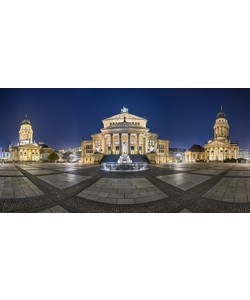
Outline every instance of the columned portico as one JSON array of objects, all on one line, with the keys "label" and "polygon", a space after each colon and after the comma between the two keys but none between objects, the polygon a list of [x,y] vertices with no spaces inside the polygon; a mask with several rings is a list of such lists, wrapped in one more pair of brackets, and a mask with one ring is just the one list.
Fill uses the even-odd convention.
[{"label": "columned portico", "polygon": [[[169,142],[168,140],[158,140],[158,135],[155,133],[151,133],[147,125],[147,120],[145,119],[128,113],[127,109],[123,108],[120,114],[111,117],[103,120],[103,127],[100,133],[92,135],[90,140],[82,141],[82,161],[87,164],[95,162],[105,155],[121,155],[125,152],[129,155],[144,155],[152,153],[153,157],[156,155],[164,157],[164,161],[167,161],[168,156]],[[159,142],[165,150],[157,153],[157,146]]]}]

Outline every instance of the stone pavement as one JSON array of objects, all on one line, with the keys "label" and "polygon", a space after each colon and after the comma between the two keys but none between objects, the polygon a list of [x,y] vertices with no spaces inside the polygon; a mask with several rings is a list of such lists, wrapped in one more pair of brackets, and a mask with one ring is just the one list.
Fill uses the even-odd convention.
[{"label": "stone pavement", "polygon": [[185,213],[250,212],[250,165],[243,165],[215,163],[205,164],[179,164],[152,166],[146,171],[134,173],[108,173],[100,170],[99,166],[85,166],[77,164],[65,164],[28,163],[24,164],[0,164],[0,212],[33,212],[56,213],[93,213],[103,213],[107,212],[118,213],[137,213],[158,212]]},{"label": "stone pavement", "polygon": [[96,183],[90,187],[86,189],[76,196],[91,200],[105,203],[118,204],[134,204],[152,202],[164,199],[169,197],[161,191],[151,183],[145,178],[120,179],[106,178],[102,178]]},{"label": "stone pavement", "polygon": [[181,174],[177,174],[162,176],[158,176],[157,178],[169,184],[179,188],[185,191],[186,191],[202,183],[210,178],[211,177],[200,175],[196,175],[188,173],[179,173]]}]

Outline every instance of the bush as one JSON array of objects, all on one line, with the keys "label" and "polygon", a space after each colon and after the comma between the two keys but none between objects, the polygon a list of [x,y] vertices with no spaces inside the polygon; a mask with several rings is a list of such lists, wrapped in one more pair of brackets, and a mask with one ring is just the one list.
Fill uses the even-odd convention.
[{"label": "bush", "polygon": [[247,160],[243,158],[239,158],[238,161],[238,163],[244,163],[244,165],[247,161]]},{"label": "bush", "polygon": [[226,159],[225,158],[224,163],[236,163],[237,161],[238,160],[231,158],[233,159]]},{"label": "bush", "polygon": [[52,153],[48,156],[48,161],[53,162],[55,162],[59,160],[59,156],[54,152]]}]

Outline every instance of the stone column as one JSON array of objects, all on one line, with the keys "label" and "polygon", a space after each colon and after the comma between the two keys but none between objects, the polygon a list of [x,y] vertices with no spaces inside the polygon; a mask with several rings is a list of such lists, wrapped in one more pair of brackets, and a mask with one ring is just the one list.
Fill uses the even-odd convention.
[{"label": "stone column", "polygon": [[148,153],[148,139],[146,135],[145,140],[145,154]]},{"label": "stone column", "polygon": [[111,154],[114,154],[113,151],[114,140],[114,136],[115,135],[111,134]]},{"label": "stone column", "polygon": [[146,137],[144,137],[143,140],[143,145],[144,151],[143,149],[144,153],[143,154],[145,155],[147,151],[146,148]]},{"label": "stone column", "polygon": [[131,153],[131,133],[128,133],[128,155],[132,154]]},{"label": "stone column", "polygon": [[140,140],[140,134],[137,134],[137,154],[139,154]]},{"label": "stone column", "polygon": [[120,132],[119,137],[119,143],[120,147],[119,145],[120,149],[119,148],[120,155],[124,154],[122,152],[122,135]]},{"label": "stone column", "polygon": [[103,142],[102,146],[103,144],[103,154],[106,154],[106,138],[104,135],[103,139],[102,144]]}]

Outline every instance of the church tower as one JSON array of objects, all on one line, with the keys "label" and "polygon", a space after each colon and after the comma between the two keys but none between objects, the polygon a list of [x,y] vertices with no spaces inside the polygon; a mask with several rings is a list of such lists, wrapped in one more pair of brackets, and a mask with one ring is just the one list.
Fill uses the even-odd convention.
[{"label": "church tower", "polygon": [[30,120],[27,118],[27,114],[22,122],[19,133],[19,144],[22,145],[33,144],[33,132]]},{"label": "church tower", "polygon": [[221,110],[217,115],[216,121],[214,127],[214,140],[218,140],[225,141],[229,142],[229,132],[230,128],[226,115],[223,111],[223,107],[221,105]]}]

